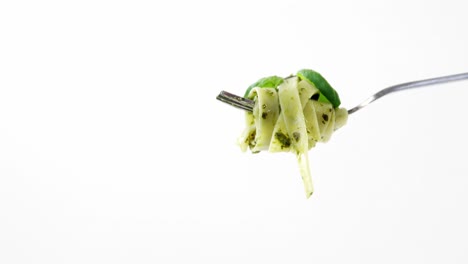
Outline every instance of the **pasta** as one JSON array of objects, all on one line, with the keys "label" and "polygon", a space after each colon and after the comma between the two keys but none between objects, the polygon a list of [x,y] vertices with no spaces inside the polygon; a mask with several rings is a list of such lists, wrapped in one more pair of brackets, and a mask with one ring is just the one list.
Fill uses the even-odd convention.
[{"label": "pasta", "polygon": [[[276,76],[265,78],[254,84],[248,89],[245,96],[255,102],[253,112],[245,112],[246,127],[239,139],[239,144],[243,152],[249,149],[254,153],[262,151],[277,152],[291,152],[296,154],[307,198],[311,196],[314,190],[309,168],[308,151],[315,146],[317,142],[326,142],[330,139],[333,132],[346,124],[348,114],[346,109],[338,107],[339,99],[335,91],[331,91],[323,85],[319,88],[315,84],[324,78],[319,75],[319,81],[312,82],[317,79],[300,73],[317,73],[310,70],[301,70],[297,76],[292,76],[283,79]],[[325,97],[327,91],[330,98]],[[332,98],[335,94],[337,98]]]}]

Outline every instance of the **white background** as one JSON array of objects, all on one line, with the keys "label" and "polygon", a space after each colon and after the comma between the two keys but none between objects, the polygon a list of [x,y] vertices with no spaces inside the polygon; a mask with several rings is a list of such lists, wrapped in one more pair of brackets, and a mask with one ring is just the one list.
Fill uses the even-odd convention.
[{"label": "white background", "polygon": [[395,94],[380,100],[351,116],[347,126],[337,132],[329,143],[319,145],[309,153],[316,192],[306,200],[295,157],[291,154],[242,153],[235,143],[243,128],[243,113],[214,99],[221,89],[242,94],[247,86],[261,77],[272,75],[286,76],[302,68],[312,68],[322,73],[339,92],[344,107],[353,107],[378,90],[397,83],[468,71],[468,21],[466,1],[210,1],[1,1],[0,6],[0,263],[464,263],[468,262],[468,138],[467,115],[468,81]]}]

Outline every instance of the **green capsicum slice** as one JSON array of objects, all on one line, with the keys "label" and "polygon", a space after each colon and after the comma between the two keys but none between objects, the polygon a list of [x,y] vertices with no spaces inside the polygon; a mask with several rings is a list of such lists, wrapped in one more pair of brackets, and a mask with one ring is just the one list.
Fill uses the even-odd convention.
[{"label": "green capsicum slice", "polygon": [[321,101],[328,102],[332,104],[334,108],[338,108],[341,103],[338,93],[332,87],[322,75],[317,72],[313,70],[307,69],[303,69],[299,71],[298,70],[297,75],[300,79],[308,81],[312,84],[320,91],[321,95],[318,100]]},{"label": "green capsicum slice", "polygon": [[283,84],[284,79],[280,77],[276,76],[270,76],[261,79],[256,82],[248,87],[244,95],[245,99],[248,96],[251,90],[252,89],[256,87],[265,88],[277,88],[282,82]]}]

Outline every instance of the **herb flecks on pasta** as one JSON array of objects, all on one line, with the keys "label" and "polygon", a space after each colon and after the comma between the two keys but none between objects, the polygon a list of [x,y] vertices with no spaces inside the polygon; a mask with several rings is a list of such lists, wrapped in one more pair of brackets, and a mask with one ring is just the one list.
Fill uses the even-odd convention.
[{"label": "herb flecks on pasta", "polygon": [[245,97],[255,101],[253,112],[246,112],[245,120],[246,127],[239,139],[239,145],[243,151],[250,149],[254,154],[261,151],[278,152],[291,152],[296,154],[307,198],[311,196],[314,191],[313,183],[310,173],[308,157],[308,151],[315,146],[317,142],[326,142],[330,139],[333,132],[346,124],[348,114],[346,109],[339,108],[340,102],[338,94],[320,74],[312,70],[302,69],[296,75],[285,78],[274,76],[263,78],[253,84],[247,89]]}]

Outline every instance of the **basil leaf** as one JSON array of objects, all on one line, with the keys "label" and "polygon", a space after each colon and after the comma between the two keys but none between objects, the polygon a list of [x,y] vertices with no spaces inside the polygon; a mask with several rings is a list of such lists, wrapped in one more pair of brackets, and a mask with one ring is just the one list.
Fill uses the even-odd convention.
[{"label": "basil leaf", "polygon": [[283,78],[276,76],[271,76],[260,79],[256,82],[248,87],[244,95],[244,96],[246,99],[251,90],[252,89],[256,87],[265,88],[276,88],[283,82]]},{"label": "basil leaf", "polygon": [[341,103],[338,93],[334,90],[324,77],[317,72],[309,69],[303,69],[297,72],[297,76],[302,79],[306,80],[314,85],[320,92],[323,96],[319,96],[319,101],[328,101],[332,104],[334,108],[337,108]]}]

